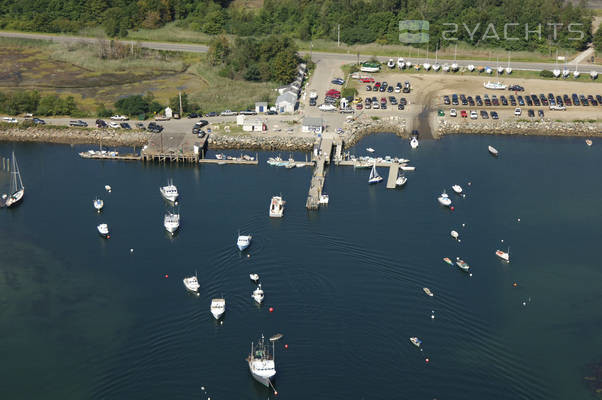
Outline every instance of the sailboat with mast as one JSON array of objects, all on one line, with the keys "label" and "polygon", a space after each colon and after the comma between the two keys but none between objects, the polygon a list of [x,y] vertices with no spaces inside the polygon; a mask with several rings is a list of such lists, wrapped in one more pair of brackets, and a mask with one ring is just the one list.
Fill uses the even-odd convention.
[{"label": "sailboat with mast", "polygon": [[512,73],[512,68],[510,66],[510,60],[511,52],[509,52],[508,57],[508,62],[507,66],[505,70],[508,75]]},{"label": "sailboat with mast", "polygon": [[428,50],[428,46],[427,44],[426,60],[423,64],[425,71],[429,71],[431,68],[431,64],[429,62]]},{"label": "sailboat with mast", "polygon": [[436,58],[435,62],[432,66],[432,68],[436,73],[440,68],[440,64],[438,62],[438,45],[436,48]]},{"label": "sailboat with mast", "polygon": [[23,198],[25,189],[23,185],[21,177],[16,158],[14,152],[12,154],[11,170],[11,174],[10,191],[7,198],[5,203],[6,207],[10,207],[15,205],[19,203]]},{"label": "sailboat with mast", "polygon": [[383,179],[378,173],[378,172],[376,169],[376,163],[374,163],[372,168],[371,171],[368,183],[371,184],[373,184],[381,182]]}]

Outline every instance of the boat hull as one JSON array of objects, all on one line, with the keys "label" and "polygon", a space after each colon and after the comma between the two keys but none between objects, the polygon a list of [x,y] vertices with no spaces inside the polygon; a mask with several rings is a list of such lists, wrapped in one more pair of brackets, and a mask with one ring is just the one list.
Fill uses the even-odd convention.
[{"label": "boat hull", "polygon": [[249,364],[249,369],[252,377],[258,382],[262,384],[267,387],[271,387],[271,379],[269,378],[274,378],[275,374],[270,377],[267,377],[256,374],[252,369],[250,365]]},{"label": "boat hull", "polygon": [[23,198],[24,194],[24,189],[21,189],[8,197],[5,204],[6,207],[11,207],[16,205],[20,203]]}]

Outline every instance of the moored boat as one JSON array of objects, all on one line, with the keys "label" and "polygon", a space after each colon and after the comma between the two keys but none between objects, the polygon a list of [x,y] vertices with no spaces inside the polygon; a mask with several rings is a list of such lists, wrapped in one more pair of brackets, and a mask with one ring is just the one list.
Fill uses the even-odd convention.
[{"label": "moored boat", "polygon": [[260,304],[263,302],[264,296],[264,292],[262,288],[262,286],[259,282],[258,286],[253,292],[251,297],[259,304]]},{"label": "moored boat", "polygon": [[409,339],[411,343],[417,347],[420,347],[422,343],[422,341],[417,337],[410,337]]},{"label": "moored boat", "polygon": [[160,187],[160,192],[163,197],[167,200],[172,202],[176,201],[179,195],[178,191],[176,186],[174,185],[172,180],[169,180],[167,185],[165,186]]},{"label": "moored boat", "polygon": [[424,287],[423,290],[429,297],[433,297],[434,295],[430,289],[426,287]]},{"label": "moored boat", "polygon": [[281,196],[273,196],[271,199],[269,210],[269,216],[272,217],[278,218],[283,217],[284,206],[285,202]]},{"label": "moored boat", "polygon": [[442,259],[448,264],[452,266],[454,265],[453,261],[450,258],[446,257]]},{"label": "moored boat", "polygon": [[410,141],[410,145],[412,149],[416,149],[419,145],[418,139],[414,136],[413,136]]},{"label": "moored boat", "polygon": [[267,387],[272,386],[271,380],[276,374],[274,354],[275,351],[274,346],[275,341],[281,338],[273,336],[274,340],[270,339],[273,345],[272,352],[269,352],[269,346],[266,346],[263,334],[255,347],[253,342],[251,345],[251,351],[249,355],[246,359],[251,374],[254,379]]},{"label": "moored boat", "polygon": [[5,206],[9,207],[13,206],[17,204],[23,199],[24,193],[24,187],[22,182],[20,173],[16,158],[13,151],[12,155],[11,166],[11,174],[10,191],[5,201]]},{"label": "moored boat", "polygon": [[505,252],[501,250],[496,250],[495,254],[501,259],[507,262],[509,262],[509,247],[507,252]]},{"label": "moored boat", "polygon": [[255,273],[253,273],[249,274],[250,281],[251,279],[254,283],[258,283],[259,279],[259,275]]},{"label": "moored boat", "polygon": [[93,203],[94,208],[99,212],[103,209],[104,203],[102,199],[96,198]]},{"label": "moored boat", "polygon": [[446,207],[452,206],[451,205],[452,201],[451,200],[445,191],[444,190],[438,198],[438,202],[442,205]]},{"label": "moored boat", "polygon": [[459,237],[459,233],[457,231],[453,230],[450,233],[451,237],[455,239],[458,239]]},{"label": "moored boat", "polygon": [[210,310],[215,319],[218,320],[221,318],[224,313],[226,309],[226,302],[224,298],[214,298],[216,299],[212,299]]},{"label": "moored boat", "polygon": [[460,194],[462,193],[462,188],[461,186],[456,184],[452,186],[452,189],[455,193]]},{"label": "moored boat", "polygon": [[179,229],[180,223],[180,217],[179,213],[168,211],[164,216],[164,226],[167,231],[168,232],[172,235]]},{"label": "moored boat", "polygon": [[183,283],[187,290],[188,290],[198,295],[199,295],[199,291],[200,285],[198,282],[198,278],[195,274],[195,276],[187,277],[183,279]]},{"label": "moored boat", "polygon": [[492,146],[488,146],[488,149],[489,153],[495,156],[498,156],[499,153],[497,149]]},{"label": "moored boat", "polygon": [[376,163],[374,163],[370,174],[368,183],[371,184],[373,184],[381,182],[383,179],[378,173],[378,172],[376,169]]},{"label": "moored boat", "polygon": [[243,251],[249,247],[251,243],[252,237],[251,235],[240,235],[240,232],[237,239],[237,246],[240,251]]},{"label": "moored boat", "polygon": [[470,267],[466,262],[458,258],[456,262],[456,265],[461,269],[466,272],[469,271]]},{"label": "moored boat", "polygon": [[106,223],[102,223],[97,226],[97,229],[100,235],[105,238],[110,238],[110,235],[108,226]]},{"label": "moored boat", "polygon": [[399,187],[403,186],[407,182],[407,178],[402,174],[401,175],[400,174],[396,180],[396,186]]},{"label": "moored boat", "polygon": [[592,146],[593,142],[592,140],[588,139],[585,140],[585,141],[587,145],[588,146]]}]

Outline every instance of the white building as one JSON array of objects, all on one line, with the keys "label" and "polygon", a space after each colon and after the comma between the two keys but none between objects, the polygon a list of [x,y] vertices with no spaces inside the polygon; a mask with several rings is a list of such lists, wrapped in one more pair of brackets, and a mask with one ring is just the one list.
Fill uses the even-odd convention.
[{"label": "white building", "polygon": [[167,118],[171,118],[173,117],[173,113],[171,108],[170,107],[166,107],[165,110],[165,117]]},{"label": "white building", "polygon": [[243,131],[249,131],[247,132],[256,131],[260,131],[264,130],[264,125],[262,120],[258,118],[254,117],[249,117],[251,118],[245,118],[243,124],[242,123]]},{"label": "white building", "polygon": [[302,132],[308,133],[311,132],[319,134],[323,133],[324,124],[324,120],[320,117],[304,117],[302,124]]},{"label": "white building", "polygon": [[297,95],[290,92],[286,92],[277,97],[275,105],[278,113],[292,113],[295,111],[297,103]]},{"label": "white building", "polygon": [[255,105],[255,112],[259,113],[263,113],[268,111],[268,103],[266,102],[256,102]]}]

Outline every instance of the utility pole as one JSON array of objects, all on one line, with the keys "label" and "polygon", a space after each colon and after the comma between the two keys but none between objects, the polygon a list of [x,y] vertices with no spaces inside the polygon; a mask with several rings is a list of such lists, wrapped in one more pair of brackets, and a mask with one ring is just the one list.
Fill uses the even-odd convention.
[{"label": "utility pole", "polygon": [[181,92],[179,92],[179,106],[180,111],[179,113],[181,119],[183,117],[182,110],[182,101]]},{"label": "utility pole", "polygon": [[340,47],[340,24],[338,24],[337,27],[337,47]]}]

